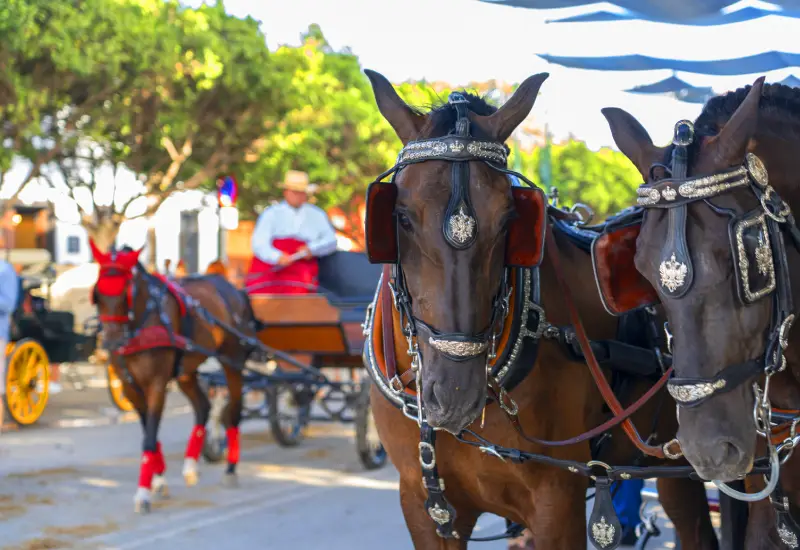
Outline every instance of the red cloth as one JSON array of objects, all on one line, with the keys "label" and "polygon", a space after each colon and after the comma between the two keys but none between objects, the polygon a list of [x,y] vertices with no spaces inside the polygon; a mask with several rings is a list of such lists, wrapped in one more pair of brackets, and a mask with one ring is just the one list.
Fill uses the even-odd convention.
[{"label": "red cloth", "polygon": [[166,468],[165,459],[163,455],[162,447],[160,442],[157,442],[157,448],[155,456],[154,473],[156,475],[164,475]]},{"label": "red cloth", "polygon": [[226,429],[228,452],[227,460],[229,464],[238,464],[240,457],[240,452],[239,427],[230,427]]},{"label": "red cloth", "polygon": [[[275,265],[266,263],[254,256],[252,260],[247,280],[248,293],[252,295],[269,294],[313,294],[318,283],[318,259],[313,257],[297,260],[291,264],[276,270]],[[292,238],[279,238],[273,240],[272,246],[282,252],[290,255],[296,253],[301,247],[306,246],[305,242]],[[297,285],[287,285],[275,284],[282,282],[301,283]]]},{"label": "red cloth", "polygon": [[154,469],[157,463],[157,456],[155,452],[151,451],[145,451],[142,456],[140,468],[139,487],[141,488],[150,489],[152,485],[152,480],[155,473]]},{"label": "red cloth", "polygon": [[185,455],[185,458],[190,459],[198,460],[203,447],[205,436],[205,426],[199,425],[195,425],[189,438]]}]

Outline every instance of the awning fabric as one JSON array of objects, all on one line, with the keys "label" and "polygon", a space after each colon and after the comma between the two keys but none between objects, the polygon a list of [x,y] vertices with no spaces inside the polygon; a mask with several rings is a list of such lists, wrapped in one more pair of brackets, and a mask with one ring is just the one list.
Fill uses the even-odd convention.
[{"label": "awning fabric", "polygon": [[605,71],[626,71],[669,70],[709,75],[730,76],[761,73],[792,67],[800,67],[800,54],[771,51],[741,58],[703,61],[698,61],[658,58],[640,55],[632,55],[601,57],[574,57],[539,54],[540,57],[551,63],[571,68]]},{"label": "awning fabric", "polygon": [[625,91],[631,93],[654,95],[669,95],[682,102],[703,104],[714,95],[713,89],[709,87],[697,87],[686,82],[675,76],[671,76],[655,83],[638,86]]},{"label": "awning fabric", "polygon": [[700,16],[692,19],[655,18],[640,12],[628,11],[624,13],[616,13],[604,10],[562,18],[549,20],[548,23],[604,22],[641,20],[665,23],[698,26],[717,26],[753,20],[772,15],[793,18],[800,18],[800,11],[789,10],[775,11],[751,7],[747,7],[728,13],[717,12],[713,14]]},{"label": "awning fabric", "polygon": [[[618,6],[634,14],[639,14],[638,18],[646,18],[653,21],[657,21],[687,24],[693,20],[706,17],[717,17],[724,16],[720,11],[736,3],[740,0],[609,0],[611,4]],[[532,9],[552,9],[585,6],[599,3],[599,0],[479,0],[484,2],[501,5]],[[769,0],[770,3],[790,12],[800,12],[800,0]],[[759,8],[746,8],[738,11],[753,10],[759,10]]]}]

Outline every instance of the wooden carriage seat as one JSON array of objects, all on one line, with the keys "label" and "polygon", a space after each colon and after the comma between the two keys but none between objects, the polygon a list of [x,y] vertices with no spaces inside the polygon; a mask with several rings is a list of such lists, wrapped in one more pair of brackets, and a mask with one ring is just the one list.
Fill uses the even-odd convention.
[{"label": "wooden carriage seat", "polygon": [[256,317],[260,320],[264,327],[258,336],[266,345],[291,353],[311,353],[315,355],[360,357],[364,339],[361,326],[365,316],[367,306],[373,298],[382,266],[370,264],[364,253],[339,251],[319,259],[319,293],[307,295],[255,295],[250,297]]}]

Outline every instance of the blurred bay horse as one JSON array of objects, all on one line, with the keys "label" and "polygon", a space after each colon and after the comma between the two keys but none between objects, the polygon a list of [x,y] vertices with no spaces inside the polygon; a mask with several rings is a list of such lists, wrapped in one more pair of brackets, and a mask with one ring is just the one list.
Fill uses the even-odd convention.
[{"label": "blurred bay horse", "polygon": [[229,401],[223,417],[227,427],[228,456],[225,483],[236,484],[236,465],[239,460],[239,427],[242,409],[242,367],[251,350],[236,333],[255,336],[256,323],[247,297],[219,275],[187,277],[177,282],[148,273],[138,260],[140,251],[127,250],[103,252],[90,241],[94,259],[99,265],[99,277],[93,292],[93,301],[98,310],[104,344],[111,353],[112,363],[123,385],[125,395],[133,404],[140,418],[144,434],[142,458],[138,488],[134,498],[136,512],[147,513],[151,508],[151,491],[166,493],[164,475],[166,464],[157,435],[164,408],[168,382],[174,378],[190,402],[195,413],[195,423],[186,448],[183,473],[187,486],[198,482],[198,459],[203,446],[210,405],[207,397],[198,384],[198,366],[211,356],[220,359],[228,383]]},{"label": "blurred bay horse", "polygon": [[[649,378],[622,392],[626,407],[618,401],[595,355],[594,346],[615,341],[619,320],[608,314],[594,285],[592,259],[576,242],[599,236],[568,229],[570,214],[547,206],[541,190],[521,185],[522,175],[508,170],[505,140],[530,112],[546,73],[528,78],[500,110],[467,93],[452,93],[446,103],[424,114],[407,106],[383,76],[368,70],[379,109],[405,145],[395,166],[377,178],[367,190],[366,242],[370,261],[386,264],[366,325],[365,363],[374,381],[370,400],[381,440],[400,474],[400,501],[415,549],[465,549],[479,515],[491,512],[530,529],[537,550],[586,548],[585,495],[590,475],[595,481],[595,502],[588,533],[596,548],[613,549],[623,535],[611,501],[610,486],[613,481],[660,475],[672,470],[688,478],[692,468],[649,468],[679,454],[670,442],[656,446],[642,439],[630,419],[634,414],[649,427],[659,419],[655,436],[668,439],[676,429],[673,411],[658,408],[670,370],[658,365],[656,351],[647,349]],[[683,549],[717,549],[702,484],[685,479],[659,480],[662,503],[676,525]],[[642,459],[641,466],[613,467],[601,461],[633,460],[635,454],[625,436],[653,460]],[[633,354],[621,358],[635,371]],[[560,442],[551,440],[566,434],[582,434]]]},{"label": "blurred bay horse", "polygon": [[[619,109],[604,109],[617,145],[639,169],[646,183],[639,189],[639,202],[647,211],[638,241],[631,243],[636,267],[658,292],[674,336],[674,367],[676,376],[669,388],[678,403],[680,423],[678,438],[688,460],[705,479],[713,480],[732,497],[751,502],[745,549],[799,548],[800,458],[790,453],[799,440],[796,429],[800,416],[800,343],[797,331],[789,332],[796,315],[795,289],[800,288],[800,235],[792,213],[800,208],[800,90],[778,84],[764,85],[763,76],[755,84],[711,99],[695,122],[680,121],[671,146],[655,147],[646,131],[631,115]],[[769,487],[760,476],[747,479],[748,495],[732,490],[724,484],[751,472],[758,453],[769,458]],[[776,476],[777,461],[786,462]]]}]

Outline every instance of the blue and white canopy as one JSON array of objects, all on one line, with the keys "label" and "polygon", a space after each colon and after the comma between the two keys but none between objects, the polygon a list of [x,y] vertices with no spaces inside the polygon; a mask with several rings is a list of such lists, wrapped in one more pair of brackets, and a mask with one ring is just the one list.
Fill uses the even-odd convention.
[{"label": "blue and white canopy", "polygon": [[[743,6],[736,10],[736,4],[740,4],[741,0],[610,0],[608,3],[622,9],[613,11],[601,8],[594,12],[553,20],[560,22],[588,22],[630,20],[635,19],[674,24],[710,26],[746,21],[772,15],[777,15],[796,18],[800,17],[800,0],[771,0],[767,2],[759,2],[757,6]],[[583,7],[602,3],[597,0],[480,0],[489,3],[529,9],[553,9]]]}]

